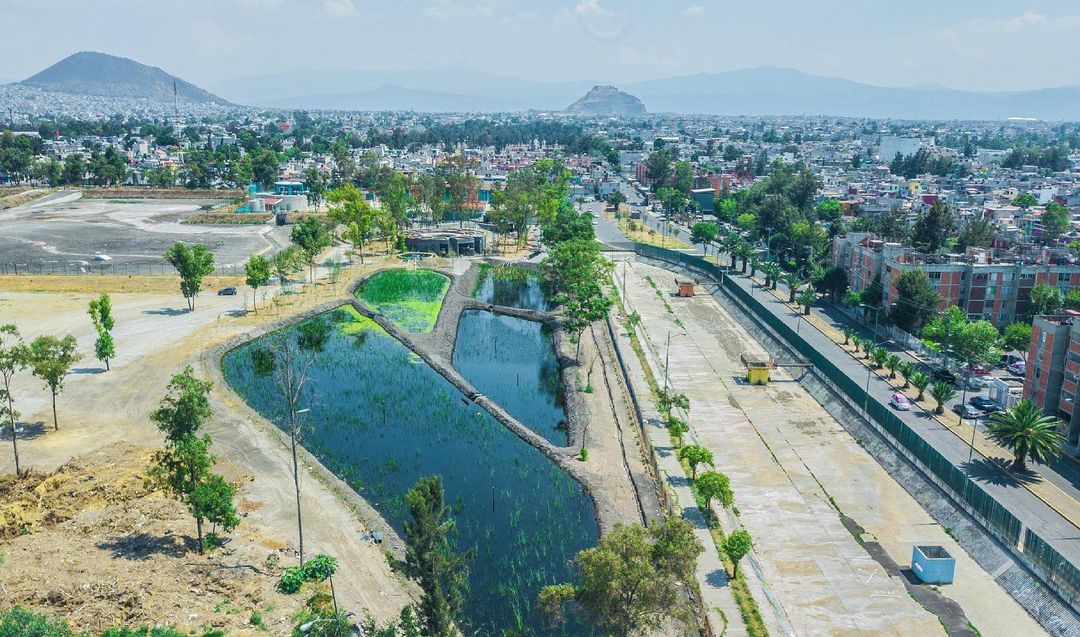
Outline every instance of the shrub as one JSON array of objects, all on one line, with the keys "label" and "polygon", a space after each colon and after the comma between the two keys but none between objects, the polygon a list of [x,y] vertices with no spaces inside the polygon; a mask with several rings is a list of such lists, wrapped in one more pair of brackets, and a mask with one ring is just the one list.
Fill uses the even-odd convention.
[{"label": "shrub", "polygon": [[294,594],[299,591],[306,579],[303,570],[299,567],[289,567],[284,569],[281,577],[279,580],[277,587],[279,591],[285,594]]}]

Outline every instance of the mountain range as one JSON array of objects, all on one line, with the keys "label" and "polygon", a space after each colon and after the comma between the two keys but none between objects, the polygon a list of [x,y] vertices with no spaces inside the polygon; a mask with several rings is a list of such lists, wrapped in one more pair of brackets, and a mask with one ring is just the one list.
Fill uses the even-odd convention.
[{"label": "mountain range", "polygon": [[[484,72],[456,68],[414,71],[294,71],[209,83],[210,92],[158,69],[127,59],[99,53],[83,52],[74,54],[20,83],[46,90],[98,96],[136,98],[171,103],[174,81],[180,101],[307,109],[450,111],[487,112],[536,110],[561,112],[596,86],[610,83],[591,80],[548,82],[511,78]],[[814,75],[786,68],[760,67],[733,71],[695,74],[619,84],[617,89],[639,99],[650,113],[666,112],[729,115],[823,115],[878,118],[999,120],[1016,117],[1050,120],[1080,120],[1080,86],[1009,92],[971,92],[933,85],[886,87]]]}]

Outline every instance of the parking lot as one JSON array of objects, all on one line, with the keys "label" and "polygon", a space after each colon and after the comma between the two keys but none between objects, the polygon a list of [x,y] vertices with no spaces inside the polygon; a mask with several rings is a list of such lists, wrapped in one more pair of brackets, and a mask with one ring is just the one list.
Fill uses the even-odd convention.
[{"label": "parking lot", "polygon": [[27,266],[32,270],[62,274],[95,269],[105,262],[112,266],[164,264],[163,254],[174,242],[203,243],[215,254],[217,265],[241,265],[253,253],[274,251],[289,244],[288,229],[265,224],[255,225],[191,225],[180,223],[206,206],[220,204],[221,200],[130,200],[84,199],[75,191],[63,191],[45,199],[0,212],[0,264]]}]

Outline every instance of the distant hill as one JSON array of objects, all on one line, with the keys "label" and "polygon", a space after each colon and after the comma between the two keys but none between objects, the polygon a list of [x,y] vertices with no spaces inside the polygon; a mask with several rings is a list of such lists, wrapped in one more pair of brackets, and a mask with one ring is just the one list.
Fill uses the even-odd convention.
[{"label": "distant hill", "polygon": [[[1033,91],[980,93],[924,84],[906,87],[882,87],[836,78],[817,76],[791,69],[764,67],[716,73],[707,73],[622,84],[621,89],[640,99],[649,112],[667,112],[736,115],[821,115],[907,119],[975,119],[1000,120],[1012,117],[1034,117],[1047,120],[1080,120],[1080,87],[1051,88]],[[375,108],[365,103],[388,109],[408,109],[424,93],[423,107],[412,110],[447,111],[461,110],[482,111],[561,110],[599,82],[588,80],[564,82],[542,82],[504,77],[465,69],[405,71],[298,71],[219,82],[210,88],[239,103],[300,108]]]},{"label": "distant hill", "polygon": [[148,66],[129,59],[96,52],[78,52],[66,58],[25,80],[21,84],[52,92],[116,98],[145,99],[157,102],[172,103],[174,82],[178,100],[187,103],[206,103],[229,104],[225,100],[181,79],[167,73],[160,68]]},{"label": "distant hill", "polygon": [[612,86],[599,85],[593,87],[585,96],[572,104],[565,111],[569,113],[593,115],[630,116],[642,115],[646,113],[645,105],[637,97],[619,90]]}]

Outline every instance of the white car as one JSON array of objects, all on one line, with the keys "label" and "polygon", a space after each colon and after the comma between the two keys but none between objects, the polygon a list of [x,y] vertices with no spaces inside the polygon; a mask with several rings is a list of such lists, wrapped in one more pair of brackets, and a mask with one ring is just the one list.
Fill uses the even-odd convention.
[{"label": "white car", "polygon": [[95,253],[94,258],[95,261],[101,261],[104,262],[113,260],[109,255],[98,252],[99,253]]}]

